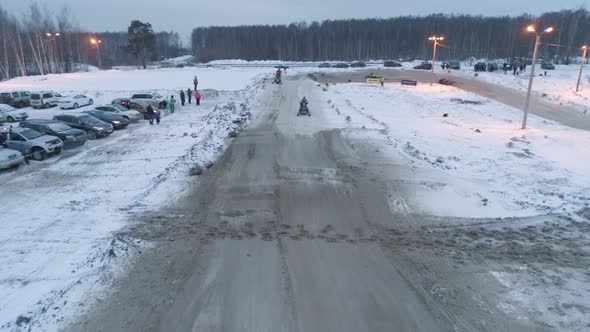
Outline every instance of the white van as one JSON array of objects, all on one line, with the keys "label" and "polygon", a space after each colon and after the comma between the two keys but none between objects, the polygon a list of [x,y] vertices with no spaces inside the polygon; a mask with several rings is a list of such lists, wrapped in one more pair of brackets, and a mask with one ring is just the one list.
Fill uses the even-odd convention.
[{"label": "white van", "polygon": [[41,92],[35,92],[30,95],[30,103],[33,108],[49,108],[58,105],[58,100],[64,97],[58,93],[50,91],[43,91]]}]

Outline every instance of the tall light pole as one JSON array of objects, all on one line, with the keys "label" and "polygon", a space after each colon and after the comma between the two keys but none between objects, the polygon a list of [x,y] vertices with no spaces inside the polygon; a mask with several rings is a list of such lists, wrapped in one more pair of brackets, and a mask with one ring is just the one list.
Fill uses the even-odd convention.
[{"label": "tall light pole", "polygon": [[90,43],[96,46],[97,50],[97,55],[98,67],[101,68],[101,59],[100,48],[100,44],[103,42],[99,39],[91,38],[90,41]]},{"label": "tall light pole", "polygon": [[436,54],[438,42],[444,40],[444,37],[440,36],[433,36],[428,38],[430,39],[428,40],[434,41],[433,53],[432,64],[432,71],[434,74],[434,70],[435,64]]},{"label": "tall light pole", "polygon": [[585,45],[581,47],[583,51],[582,59],[580,67],[579,75],[576,88],[576,92],[578,92],[581,79],[582,73],[583,68],[587,53],[588,48],[589,47]]},{"label": "tall light pole", "polygon": [[50,66],[50,70],[57,71],[58,63],[58,58],[57,42],[57,38],[61,36],[62,35],[58,32],[52,33],[48,32],[47,31],[45,35],[46,35],[48,39],[49,53],[50,61],[51,59]]},{"label": "tall light pole", "polygon": [[553,27],[549,27],[545,29],[540,33],[537,33],[534,26],[530,25],[526,28],[528,32],[534,32],[536,35],[535,43],[532,62],[530,75],[527,93],[525,104],[524,113],[522,124],[522,129],[526,129],[529,108],[533,82],[535,66],[536,62],[538,47],[541,43],[541,36],[545,33],[549,33],[553,31]]}]

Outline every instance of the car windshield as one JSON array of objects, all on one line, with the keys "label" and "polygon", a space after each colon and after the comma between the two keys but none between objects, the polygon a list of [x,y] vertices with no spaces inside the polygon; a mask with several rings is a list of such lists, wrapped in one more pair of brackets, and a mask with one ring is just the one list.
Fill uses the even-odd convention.
[{"label": "car windshield", "polygon": [[153,93],[152,95],[154,99],[162,98],[162,96],[157,93]]},{"label": "car windshield", "polygon": [[102,122],[93,116],[87,115],[83,115],[85,116],[80,116],[79,119],[83,122],[90,125],[98,125],[102,124]]},{"label": "car windshield", "polygon": [[57,122],[55,123],[51,123],[47,124],[47,127],[56,132],[60,132],[71,129],[71,127],[63,123]]},{"label": "car windshield", "polygon": [[40,99],[40,94],[38,94],[34,93],[36,94],[31,94],[30,99],[36,100]]},{"label": "car windshield", "polygon": [[30,140],[33,139],[35,139],[43,135],[34,130],[30,129],[25,129],[20,132],[21,135]]}]

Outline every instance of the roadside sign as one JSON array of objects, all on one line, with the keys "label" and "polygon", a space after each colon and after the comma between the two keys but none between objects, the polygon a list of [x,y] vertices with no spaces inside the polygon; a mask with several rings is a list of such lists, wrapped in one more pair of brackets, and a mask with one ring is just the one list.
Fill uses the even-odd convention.
[{"label": "roadside sign", "polygon": [[376,77],[378,78],[366,78],[366,83],[371,84],[380,84],[380,78]]},{"label": "roadside sign", "polygon": [[401,83],[401,85],[404,85],[417,86],[417,81],[413,80],[402,80]]}]

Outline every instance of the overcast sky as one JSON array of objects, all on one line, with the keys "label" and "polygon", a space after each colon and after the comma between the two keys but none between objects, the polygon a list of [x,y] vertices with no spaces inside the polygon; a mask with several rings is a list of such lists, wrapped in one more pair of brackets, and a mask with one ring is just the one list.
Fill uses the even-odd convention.
[{"label": "overcast sky", "polygon": [[[518,15],[524,13],[538,14],[542,12],[576,8],[580,6],[590,7],[590,0],[493,0],[489,1],[473,0],[326,0],[213,0],[209,1],[197,0],[36,0],[40,3],[46,3],[55,11],[64,4],[68,4],[81,27],[89,31],[125,31],[132,18],[151,22],[155,30],[172,30],[180,32],[187,39],[193,27],[216,25],[262,24],[278,24],[304,21],[345,18],[390,17],[402,15],[417,15],[433,13],[459,13],[493,15]],[[30,0],[0,0],[0,4],[6,9],[18,15],[25,12]]]}]

